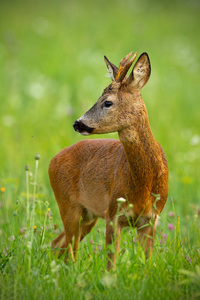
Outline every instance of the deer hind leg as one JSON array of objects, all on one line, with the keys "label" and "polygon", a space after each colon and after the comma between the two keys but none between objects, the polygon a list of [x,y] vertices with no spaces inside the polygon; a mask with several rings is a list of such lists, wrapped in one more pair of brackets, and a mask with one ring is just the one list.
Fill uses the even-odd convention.
[{"label": "deer hind leg", "polygon": [[[96,223],[97,222],[97,218],[90,212],[85,208],[84,207],[80,207],[79,210],[79,214],[74,214],[74,218],[75,216],[77,217],[77,221],[74,225],[74,231],[73,229],[74,235],[74,246],[72,251],[71,243],[72,242],[68,241],[69,249],[69,251],[72,257],[73,261],[76,261],[77,259],[79,244],[79,243],[92,229]],[[71,236],[71,233],[69,233],[69,228],[66,228],[66,225],[65,227],[65,233],[67,229],[67,231],[66,236],[67,238]]]},{"label": "deer hind leg", "polygon": [[[51,244],[51,248],[53,249],[53,253],[59,257],[60,257],[66,252],[67,257],[66,258],[68,259],[70,255],[73,261],[75,261],[77,257],[78,248],[79,246],[80,235],[77,230],[75,234],[73,234],[67,230],[67,234],[66,231],[64,231],[55,239],[53,240]],[[72,249],[72,245],[73,243],[74,247]],[[73,241],[73,237],[74,239],[74,244]]]},{"label": "deer hind leg", "polygon": [[63,249],[66,248],[65,243],[66,245],[65,231],[63,231],[57,238],[53,240],[51,244],[51,248],[53,249],[53,253],[56,254],[58,252],[57,249],[62,249],[64,250],[60,250],[58,254],[58,258],[59,257],[64,253],[65,250]]},{"label": "deer hind leg", "polygon": [[92,221],[92,223],[88,224],[84,224],[83,222],[81,229],[81,234],[80,241],[82,241],[87,234],[90,233],[90,232],[95,225],[98,219],[94,219],[96,220]]},{"label": "deer hind leg", "polygon": [[[52,243],[52,248],[59,248],[58,258],[67,250],[67,257],[71,256],[72,260],[76,262],[78,253],[79,243],[92,229],[95,225],[98,219],[90,212],[82,206],[76,206],[78,207],[69,208],[63,214],[61,210],[61,217],[63,221],[65,231],[62,232]],[[56,252],[56,250],[53,251]],[[73,249],[72,247],[73,244]]]},{"label": "deer hind leg", "polygon": [[[64,253],[66,253],[66,258],[67,260],[70,256],[74,262],[77,256],[77,252],[78,250],[81,232],[82,207],[79,206],[71,207],[68,205],[67,209],[63,210],[60,209],[60,212],[64,227],[64,231],[55,239],[53,240],[52,245],[51,245],[54,250],[54,253],[58,253],[58,257],[59,257]],[[73,244],[73,249],[72,247]]]}]

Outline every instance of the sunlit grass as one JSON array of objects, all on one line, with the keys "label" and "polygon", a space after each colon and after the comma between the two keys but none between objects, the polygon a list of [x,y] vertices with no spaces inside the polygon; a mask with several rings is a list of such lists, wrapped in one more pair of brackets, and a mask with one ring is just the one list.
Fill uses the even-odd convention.
[{"label": "sunlit grass", "polygon": [[[166,210],[158,223],[153,258],[146,261],[144,253],[138,244],[135,230],[130,228],[123,230],[119,257],[117,261],[117,276],[113,276],[113,271],[109,273],[105,272],[106,266],[105,227],[104,221],[99,222],[90,235],[81,243],[76,264],[69,260],[67,264],[63,261],[64,257],[60,259],[55,258],[50,247],[50,241],[63,230],[60,221],[55,217],[50,205],[37,180],[39,156],[36,154],[34,172],[25,168],[24,173],[28,172],[29,180],[24,176],[26,187],[18,196],[16,200],[9,203],[11,191],[18,186],[19,182],[7,182],[5,186],[1,186],[2,230],[3,240],[0,253],[0,284],[1,298],[9,297],[13,298],[19,294],[21,299],[47,297],[54,299],[65,297],[80,299],[80,297],[104,297],[121,299],[122,295],[129,297],[134,293],[133,299],[151,298],[156,292],[158,299],[165,293],[165,299],[198,296],[199,282],[198,275],[200,239],[199,230],[200,223],[198,206],[193,206],[193,213],[189,213],[185,221],[188,225],[187,232],[181,231],[180,219],[175,210],[174,202],[169,199],[169,206],[172,210]],[[29,212],[27,215],[27,207],[29,207]],[[26,219],[28,214],[30,218]],[[108,294],[112,291],[112,295]]]}]

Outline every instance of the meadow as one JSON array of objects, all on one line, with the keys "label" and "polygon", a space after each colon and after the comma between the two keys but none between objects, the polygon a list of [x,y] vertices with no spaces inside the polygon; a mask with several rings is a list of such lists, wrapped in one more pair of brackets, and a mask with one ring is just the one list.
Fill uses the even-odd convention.
[{"label": "meadow", "polygon": [[[200,18],[200,6],[198,0],[182,1],[115,0],[106,1],[72,0],[30,1],[1,1],[0,6],[0,186],[0,299],[162,299],[198,299],[200,295],[200,122],[199,114],[200,83],[200,42],[199,38]],[[130,50],[138,53],[147,52],[150,58],[152,71],[149,82],[141,92],[147,108],[153,134],[165,150],[169,167],[169,191],[168,200],[159,220],[152,259],[146,260],[143,252],[137,242],[135,228],[128,228],[123,231],[119,256],[116,271],[106,272],[105,222],[100,220],[91,232],[80,245],[77,265],[70,261],[66,265],[63,258],[58,259],[53,256],[49,243],[63,230],[58,208],[51,189],[48,177],[48,165],[53,156],[65,147],[85,138],[74,131],[72,126],[75,120],[94,104],[106,86],[110,83],[110,79],[105,76],[107,72],[103,57],[105,55],[116,65]],[[117,133],[86,138],[119,138]]]}]

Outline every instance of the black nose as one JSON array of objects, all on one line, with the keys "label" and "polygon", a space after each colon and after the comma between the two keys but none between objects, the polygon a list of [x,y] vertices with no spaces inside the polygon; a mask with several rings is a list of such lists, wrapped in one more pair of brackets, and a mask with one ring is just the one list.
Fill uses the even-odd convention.
[{"label": "black nose", "polygon": [[73,125],[75,131],[79,132],[81,125],[80,127],[80,122],[79,121],[75,121],[75,123]]},{"label": "black nose", "polygon": [[83,123],[81,122],[83,121],[75,121],[75,124],[74,122],[73,126],[75,130],[76,131],[80,133],[86,132],[90,134],[93,132],[94,128],[89,127]]}]

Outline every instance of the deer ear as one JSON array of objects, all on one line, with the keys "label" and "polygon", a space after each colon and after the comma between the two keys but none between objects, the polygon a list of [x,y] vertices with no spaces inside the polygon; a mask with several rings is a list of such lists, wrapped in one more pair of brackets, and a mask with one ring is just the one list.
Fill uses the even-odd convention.
[{"label": "deer ear", "polygon": [[104,55],[104,59],[109,73],[108,76],[109,77],[113,80],[111,81],[115,81],[118,73],[118,69],[119,71],[118,67],[117,67],[109,61],[107,57],[105,56]]},{"label": "deer ear", "polygon": [[150,62],[149,57],[147,53],[142,53],[140,57],[138,59],[130,75],[127,80],[127,85],[131,86],[131,88],[139,89],[140,90],[144,87],[148,80],[150,76],[151,70]]}]

